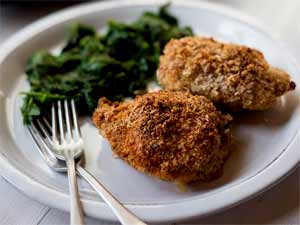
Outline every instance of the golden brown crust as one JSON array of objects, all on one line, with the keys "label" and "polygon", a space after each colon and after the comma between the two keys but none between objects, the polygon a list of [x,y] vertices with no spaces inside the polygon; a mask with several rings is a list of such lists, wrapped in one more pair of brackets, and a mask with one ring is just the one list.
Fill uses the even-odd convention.
[{"label": "golden brown crust", "polygon": [[160,58],[160,65],[157,72],[157,76],[159,83],[169,90],[185,90],[197,94],[206,96],[218,105],[233,111],[239,111],[243,109],[254,110],[264,110],[270,108],[275,102],[277,97],[282,95],[287,91],[295,89],[295,83],[290,81],[289,75],[283,71],[277,68],[270,67],[264,58],[263,54],[257,50],[242,46],[218,42],[211,38],[193,37],[187,37],[176,40],[172,40],[165,46],[164,53]]},{"label": "golden brown crust", "polygon": [[116,103],[112,103],[103,98],[99,99],[99,104],[93,115],[93,122],[102,132],[109,141],[116,154],[138,170],[163,179],[182,182],[188,182],[201,180],[204,181],[210,180],[220,175],[223,165],[229,153],[228,147],[231,139],[231,135],[228,126],[232,119],[231,116],[221,114],[208,99],[202,96],[193,96],[192,94],[181,92],[160,91],[160,92],[149,93],[135,98],[132,102]]}]

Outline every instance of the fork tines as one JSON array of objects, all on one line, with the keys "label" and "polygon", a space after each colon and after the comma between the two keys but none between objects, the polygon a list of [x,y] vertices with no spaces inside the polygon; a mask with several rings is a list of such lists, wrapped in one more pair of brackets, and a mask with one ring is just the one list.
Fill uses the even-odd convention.
[{"label": "fork tines", "polygon": [[[48,118],[44,117],[38,118],[33,122],[31,124],[35,132],[36,132],[40,135],[46,140],[48,144],[55,145],[55,146],[67,144],[71,142],[76,142],[80,140],[81,136],[74,100],[72,99],[71,101],[65,100],[62,101],[60,100],[52,105],[51,110],[51,124]],[[71,108],[71,110],[68,109]]]}]

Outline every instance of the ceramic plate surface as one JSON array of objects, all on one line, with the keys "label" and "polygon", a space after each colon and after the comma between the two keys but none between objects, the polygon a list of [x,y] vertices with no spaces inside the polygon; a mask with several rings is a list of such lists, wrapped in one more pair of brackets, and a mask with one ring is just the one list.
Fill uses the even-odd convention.
[{"label": "ceramic plate surface", "polygon": [[[233,10],[216,5],[193,1],[173,1],[170,11],[179,18],[181,25],[188,25],[192,27],[196,34],[210,36],[220,40],[251,46],[261,50],[270,64],[286,70],[298,85],[297,90],[284,96],[272,110],[260,113],[254,112],[237,117],[234,131],[236,143],[234,152],[225,167],[225,172],[221,178],[213,182],[189,188],[186,192],[180,192],[174,184],[158,180],[138,172],[119,159],[114,159],[109,144],[98,133],[88,118],[82,121],[82,128],[85,141],[86,157],[86,169],[93,174],[131,210],[146,221],[157,222],[172,221],[206,215],[232,206],[260,192],[276,182],[299,164],[300,154],[300,140],[299,136],[300,118],[299,96],[300,72],[294,59],[285,48],[252,19]],[[163,1],[127,0],[123,1],[97,2],[82,4],[56,13],[44,18],[25,28],[2,45],[0,52],[0,164],[1,174],[13,184],[29,196],[50,206],[65,210],[69,209],[67,178],[64,174],[56,174],[44,164],[23,125],[20,110],[22,99],[20,92],[28,89],[24,73],[24,69],[28,58],[34,51],[41,49],[47,49],[55,51],[62,43],[64,39],[66,26],[73,21],[77,21],[95,26],[98,30],[103,30],[107,20],[114,19],[118,21],[129,22],[135,20],[144,10],[156,10]],[[86,214],[97,218],[116,220],[110,210],[88,185],[80,179],[80,190]]]}]

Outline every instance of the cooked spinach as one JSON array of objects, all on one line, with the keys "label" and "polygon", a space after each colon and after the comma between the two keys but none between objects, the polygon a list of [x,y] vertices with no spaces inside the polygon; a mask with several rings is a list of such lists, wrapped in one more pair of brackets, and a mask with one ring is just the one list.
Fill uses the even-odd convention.
[{"label": "cooked spinach", "polygon": [[136,91],[145,89],[147,82],[154,79],[160,55],[166,43],[172,38],[177,38],[192,35],[192,30],[188,27],[179,27],[176,18],[167,11],[168,5],[165,5],[160,8],[158,13],[146,12],[142,15],[135,22],[128,24],[112,21],[108,21],[108,31],[103,35],[99,35],[92,27],[81,24],[73,24],[69,27],[67,40],[60,54],[55,55],[45,51],[36,52],[29,60],[26,70],[27,77],[31,88],[29,92],[24,93],[24,103],[22,107],[22,112],[25,125],[31,122],[34,117],[46,113],[53,102],[59,99],[74,98],[79,106],[80,113],[84,115],[92,113],[97,104],[98,98],[104,96],[112,100],[121,100],[126,97],[131,97],[135,95]]}]

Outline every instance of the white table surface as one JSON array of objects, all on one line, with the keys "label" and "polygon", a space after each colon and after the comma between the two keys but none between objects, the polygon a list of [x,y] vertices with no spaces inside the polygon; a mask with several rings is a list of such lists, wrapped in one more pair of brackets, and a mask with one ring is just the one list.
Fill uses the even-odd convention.
[{"label": "white table surface", "polygon": [[[184,223],[180,223],[180,225],[195,224],[284,224],[295,225],[300,224],[300,168],[298,168],[279,184],[259,196],[240,205],[226,211],[204,218]],[[209,0],[235,8],[254,16],[270,28],[275,35],[285,42],[287,46],[297,58],[300,63],[300,0]],[[0,176],[0,225],[65,225],[69,224],[69,214],[49,207],[31,199],[19,191]],[[49,13],[67,6],[72,2],[61,2],[55,1],[51,3],[47,2],[30,4],[23,1],[6,4],[0,2],[0,44],[6,39],[27,24]],[[86,225],[108,225],[119,224],[86,218]]]}]

